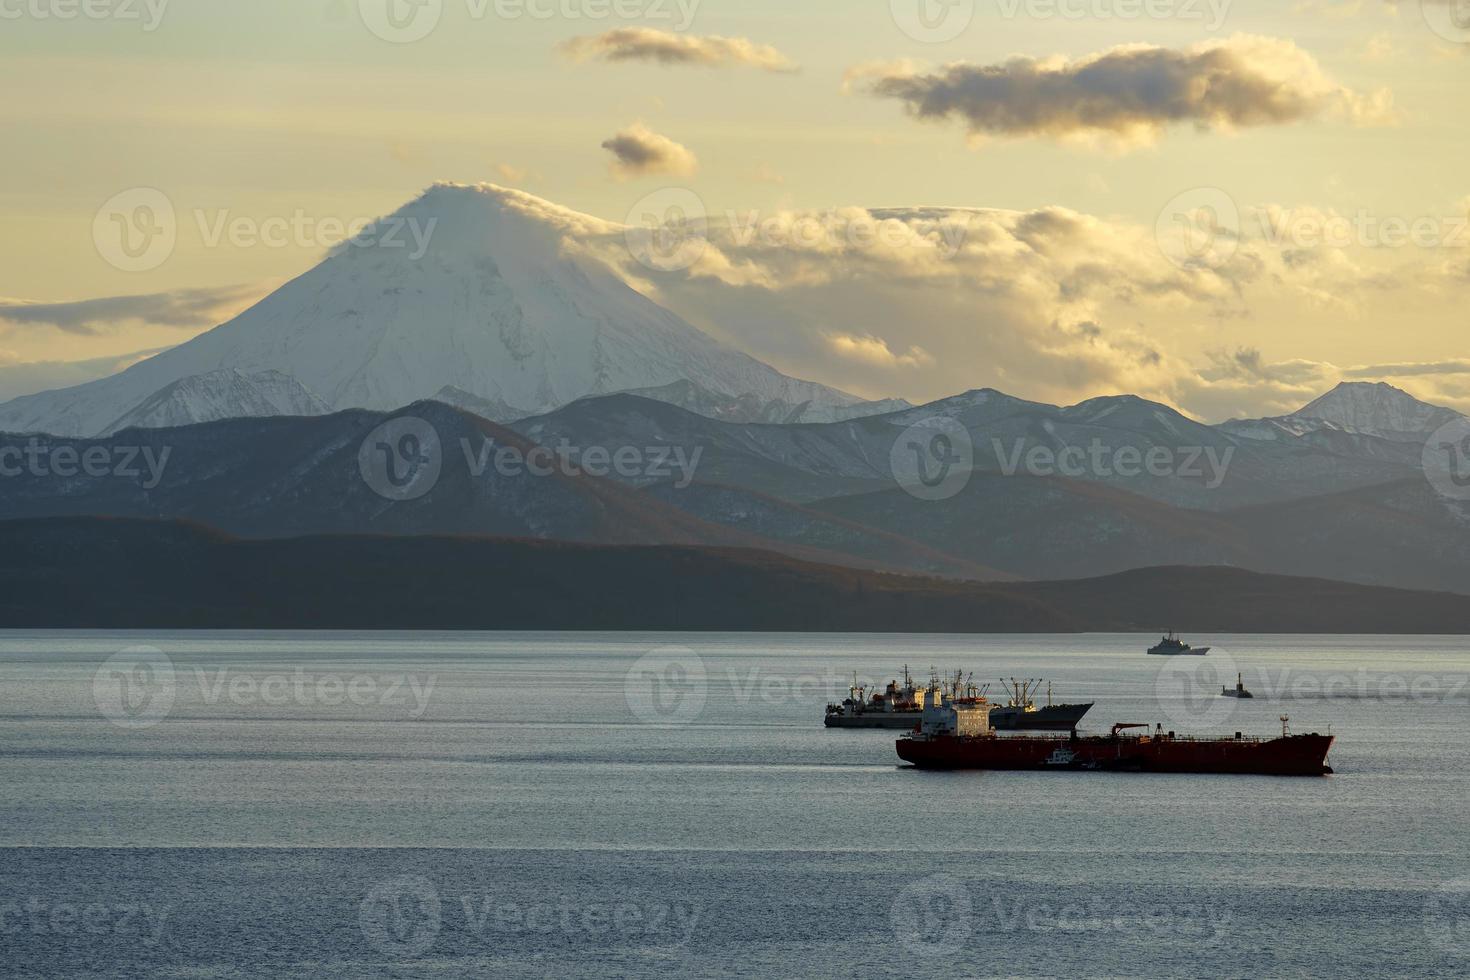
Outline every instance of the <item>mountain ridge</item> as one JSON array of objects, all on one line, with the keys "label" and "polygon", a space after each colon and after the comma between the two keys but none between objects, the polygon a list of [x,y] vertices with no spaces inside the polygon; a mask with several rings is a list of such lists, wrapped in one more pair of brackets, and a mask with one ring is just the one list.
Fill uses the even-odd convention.
[{"label": "mountain ridge", "polygon": [[748,550],[675,547],[611,547],[474,537],[342,536],[247,542],[199,525],[85,518],[0,522],[0,628],[493,629],[765,630],[843,632],[1152,632],[1163,622],[1190,632],[1470,633],[1470,597],[1352,585],[1328,580],[1265,575],[1228,568],[1161,567],[1096,578],[1038,583],[966,583],[821,566]]}]

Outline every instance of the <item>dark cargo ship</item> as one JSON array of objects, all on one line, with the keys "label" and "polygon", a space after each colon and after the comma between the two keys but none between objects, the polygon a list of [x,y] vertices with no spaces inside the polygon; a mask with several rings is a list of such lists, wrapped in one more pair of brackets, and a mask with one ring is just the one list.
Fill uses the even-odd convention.
[{"label": "dark cargo ship", "polygon": [[1128,729],[1148,728],[1141,724],[1116,724],[1109,735],[1081,736],[1074,731],[1067,736],[999,736],[986,722],[982,713],[938,699],[926,710],[919,730],[896,741],[898,757],[922,769],[1063,770],[1090,770],[1134,772],[1318,776],[1333,773],[1325,761],[1334,739],[1330,734],[1291,734],[1284,716],[1281,736],[1265,739],[1235,734],[1234,738],[1192,738],[1164,731],[1161,725],[1153,733],[1125,734]]}]

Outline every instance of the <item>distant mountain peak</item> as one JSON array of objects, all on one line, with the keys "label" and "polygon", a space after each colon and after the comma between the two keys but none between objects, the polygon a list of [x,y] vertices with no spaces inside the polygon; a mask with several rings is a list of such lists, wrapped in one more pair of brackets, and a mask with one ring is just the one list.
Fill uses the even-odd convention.
[{"label": "distant mountain peak", "polygon": [[1349,430],[1388,437],[1423,437],[1459,415],[1454,411],[1419,400],[1405,391],[1385,382],[1345,381],[1296,412],[1295,416],[1329,421]]}]

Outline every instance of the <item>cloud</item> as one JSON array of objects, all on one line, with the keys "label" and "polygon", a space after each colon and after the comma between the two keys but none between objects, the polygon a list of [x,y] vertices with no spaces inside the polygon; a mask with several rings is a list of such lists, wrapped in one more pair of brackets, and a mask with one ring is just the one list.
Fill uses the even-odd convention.
[{"label": "cloud", "polygon": [[495,172],[498,177],[510,184],[523,183],[529,176],[528,170],[503,162],[495,164]]},{"label": "cloud", "polygon": [[1358,122],[1383,121],[1389,112],[1390,98],[1386,92],[1366,97],[1336,84],[1322,71],[1315,58],[1290,41],[1247,34],[1176,50],[1149,45],[1128,45],[1077,59],[1017,57],[993,66],[957,63],[927,72],[910,63],[861,67],[849,72],[849,81],[873,96],[898,100],[919,120],[962,120],[973,137],[1104,139],[1124,146],[1151,142],[1170,126],[1191,124],[1200,130],[1223,130],[1294,123],[1336,112]]},{"label": "cloud", "polygon": [[[1231,335],[1255,344],[1278,337],[1300,348],[1339,349],[1347,320],[1379,323],[1392,316],[1418,318],[1421,298],[1427,319],[1411,329],[1421,345],[1442,344],[1452,333],[1454,303],[1470,297],[1470,280],[1420,298],[1421,271],[1440,257],[1359,247],[1302,249],[1278,243],[1247,217],[1233,260],[1220,267],[1176,265],[1164,256],[1153,226],[1051,206],[1028,210],[930,207],[711,213],[703,251],[688,269],[656,274],[629,259],[622,232],[585,249],[612,264],[638,288],[700,327],[785,371],[873,397],[901,395],[917,402],[988,384],[1027,398],[1063,404],[1102,394],[1134,392],[1207,419],[1290,413],[1346,377],[1344,369],[1324,360],[1272,360],[1248,345],[1227,353],[1211,349]],[[1420,385],[1421,397],[1442,392]]]},{"label": "cloud", "polygon": [[[632,286],[710,334],[786,372],[872,397],[903,396],[916,403],[987,385],[1027,398],[1061,404],[1122,391],[1143,395],[1206,419],[1285,414],[1299,408],[1344,378],[1345,369],[1324,360],[1269,358],[1263,348],[1289,344],[1291,356],[1368,347],[1390,330],[1400,358],[1417,362],[1462,355],[1460,311],[1470,299],[1470,280],[1442,282],[1430,293],[1421,272],[1444,257],[1411,249],[1317,249],[1350,257],[1350,266],[1293,257],[1247,216],[1234,260],[1223,266],[1176,265],[1162,252],[1155,223],[1086,214],[1056,205],[1025,210],[949,206],[711,211],[700,226],[708,229],[688,268],[656,272],[634,257],[648,257],[624,225],[569,210],[527,193],[502,187],[459,188],[444,184],[432,193],[493,193],[501,204],[555,231],[567,255],[610,266]],[[1426,374],[1398,385],[1429,401],[1456,406],[1470,400],[1470,375]],[[1397,289],[1365,286],[1359,279],[1383,265],[1398,270]],[[1320,307],[1321,292],[1336,293],[1340,306]],[[1365,366],[1369,353],[1345,363]]]},{"label": "cloud", "polygon": [[1172,394],[1173,379],[1188,372],[1137,319],[1140,309],[1175,311],[1239,306],[1238,283],[1214,270],[1177,268],[1160,254],[1151,228],[1110,222],[1055,206],[1027,212],[971,208],[852,208],[711,215],[707,245],[694,265],[682,272],[654,275],[627,260],[621,234],[609,244],[606,256],[639,288],[701,327],[783,370],[865,394],[933,398],[988,384],[1029,397],[1059,401],[1118,391]]},{"label": "cloud", "polygon": [[77,361],[19,361],[0,352],[0,405],[12,399],[39,392],[75,386],[115,374],[169,348],[158,348],[121,355]]},{"label": "cloud", "polygon": [[837,332],[828,336],[827,340],[832,350],[839,356],[883,367],[917,367],[933,365],[934,358],[921,347],[913,346],[901,354],[895,354],[884,339],[871,336],[856,336]]},{"label": "cloud", "polygon": [[785,183],[785,177],[768,164],[762,164],[751,173],[751,179],[757,182],[776,185],[781,185]]},{"label": "cloud", "polygon": [[217,325],[264,295],[269,290],[260,284],[187,289],[161,293],[110,297],[52,303],[0,298],[0,321],[19,326],[47,326],[78,335],[95,335],[124,323],[139,323],[188,329],[198,329]]},{"label": "cloud", "polygon": [[757,44],[743,37],[704,36],[680,34],[644,27],[631,27],[613,30],[597,35],[574,38],[559,46],[562,53],[575,61],[646,62],[664,65],[687,65],[718,68],[751,67],[772,72],[794,72],[798,67],[775,47]]},{"label": "cloud", "polygon": [[1414,362],[1374,365],[1347,369],[1344,373],[1345,377],[1356,378],[1410,377],[1440,375],[1470,375],[1470,360],[1447,360],[1436,362]]},{"label": "cloud", "polygon": [[641,123],[634,123],[601,144],[602,148],[609,150],[615,158],[612,167],[615,176],[621,179],[658,174],[677,176],[691,176],[698,171],[698,160],[689,149],[663,135],[653,132]]}]

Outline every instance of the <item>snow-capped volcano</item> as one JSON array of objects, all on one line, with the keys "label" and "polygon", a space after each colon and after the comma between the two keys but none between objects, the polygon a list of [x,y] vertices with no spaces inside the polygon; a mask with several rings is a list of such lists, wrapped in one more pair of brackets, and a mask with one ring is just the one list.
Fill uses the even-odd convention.
[{"label": "snow-capped volcano", "polygon": [[[589,395],[658,387],[688,379],[717,394],[794,404],[853,405],[861,400],[818,384],[799,381],[718,342],[631,288],[604,264],[590,257],[583,243],[622,236],[623,228],[505,187],[444,184],[429,191],[237,317],[180,346],[111,377],[73,388],[27,396],[0,406],[0,431],[41,431],[70,436],[92,435],[155,417],[141,408],[183,379],[198,378],[187,387],[207,387],[210,378],[286,374],[305,389],[304,403],[317,399],[328,408],[393,409],[450,389],[532,415]],[[213,401],[208,417],[262,414],[269,406],[253,395],[234,408]]]}]

